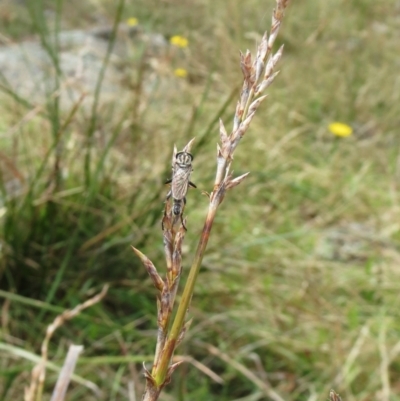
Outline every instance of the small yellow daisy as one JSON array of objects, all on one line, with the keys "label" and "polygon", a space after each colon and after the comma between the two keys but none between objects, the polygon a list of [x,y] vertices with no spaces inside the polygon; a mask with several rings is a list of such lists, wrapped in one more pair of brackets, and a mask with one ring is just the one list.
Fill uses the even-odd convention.
[{"label": "small yellow daisy", "polygon": [[170,43],[175,46],[182,48],[186,48],[188,45],[188,39],[184,37],[179,35],[175,35],[170,38]]},{"label": "small yellow daisy", "polygon": [[126,22],[128,26],[132,27],[138,25],[138,19],[133,17],[129,18],[128,18]]},{"label": "small yellow daisy", "polygon": [[348,125],[344,123],[336,122],[332,122],[334,123],[329,124],[328,128],[331,133],[339,137],[346,137],[350,136],[353,132],[353,128]]},{"label": "small yellow daisy", "polygon": [[182,68],[178,68],[174,70],[174,75],[177,77],[182,78],[186,78],[188,74],[187,70],[186,70]]}]

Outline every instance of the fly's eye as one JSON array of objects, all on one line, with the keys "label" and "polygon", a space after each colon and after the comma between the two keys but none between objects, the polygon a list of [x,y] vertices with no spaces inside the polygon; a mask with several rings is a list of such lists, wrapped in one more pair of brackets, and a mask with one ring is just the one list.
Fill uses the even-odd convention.
[{"label": "fly's eye", "polygon": [[193,156],[190,153],[186,152],[180,152],[176,154],[176,159],[177,163],[184,165],[190,165],[193,160]]}]

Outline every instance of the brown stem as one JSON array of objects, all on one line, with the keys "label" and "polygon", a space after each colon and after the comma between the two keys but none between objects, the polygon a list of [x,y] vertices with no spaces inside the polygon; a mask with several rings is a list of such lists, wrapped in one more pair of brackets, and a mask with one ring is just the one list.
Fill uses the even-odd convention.
[{"label": "brown stem", "polygon": [[215,198],[210,204],[207,216],[196,252],[189,274],[178,309],[164,348],[160,357],[159,363],[153,376],[157,387],[162,386],[167,378],[167,374],[171,359],[175,349],[176,343],[184,325],[187,310],[188,310],[192,297],[196,280],[201,266],[202,261],[209,238],[211,230],[219,202],[218,203]]}]

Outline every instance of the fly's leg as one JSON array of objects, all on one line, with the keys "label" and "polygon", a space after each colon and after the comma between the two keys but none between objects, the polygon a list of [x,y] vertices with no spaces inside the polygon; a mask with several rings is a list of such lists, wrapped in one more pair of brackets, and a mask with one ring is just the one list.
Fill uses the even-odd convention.
[{"label": "fly's leg", "polygon": [[[164,220],[166,219],[167,215],[166,216],[167,204],[164,209],[164,213],[163,218],[161,224],[163,232],[164,230]],[[170,190],[167,194],[166,198],[165,203],[167,203],[169,199],[170,199],[172,195],[172,191]]]},{"label": "fly's leg", "polygon": [[185,230],[186,232],[187,230],[187,229],[184,223],[183,217],[183,213],[186,203],[186,197],[184,197],[183,200],[183,206],[182,210],[180,214],[180,218],[182,226]]},{"label": "fly's leg", "polygon": [[181,214],[180,217],[181,222],[182,226],[183,227],[186,232],[187,230],[187,229],[184,223],[183,218],[183,214]]}]

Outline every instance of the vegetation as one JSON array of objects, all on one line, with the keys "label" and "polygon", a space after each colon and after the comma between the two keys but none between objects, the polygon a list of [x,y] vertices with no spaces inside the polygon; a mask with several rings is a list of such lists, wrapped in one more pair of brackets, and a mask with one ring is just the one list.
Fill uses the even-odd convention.
[{"label": "vegetation", "polygon": [[[141,362],[151,363],[156,337],[155,288],[129,246],[133,244],[159,266],[164,266],[161,225],[173,144],[180,149],[195,135],[193,180],[199,188],[189,192],[186,213],[189,228],[184,242],[184,279],[206,214],[207,199],[201,193],[212,188],[219,117],[228,125],[232,118],[241,80],[238,51],[255,48],[269,24],[272,5],[254,1],[161,3],[154,1],[120,2],[44,1],[17,3],[1,0],[1,41],[8,44],[37,37],[46,48],[53,66],[43,100],[22,95],[2,78],[0,82],[1,244],[0,253],[1,341],[0,400],[21,399],[49,323],[66,308],[72,308],[100,291],[105,283],[111,284],[106,298],[59,328],[50,341],[45,395],[50,394],[70,343],[85,345],[75,371],[78,376],[68,391],[68,400],[131,399],[133,384],[138,397],[144,385]],[[398,106],[400,93],[396,67],[399,63],[397,30],[398,2],[306,0],[291,3],[277,41],[286,44],[280,74],[235,155],[235,176],[250,171],[248,178],[226,198],[218,213],[198,281],[190,312],[194,322],[177,352],[189,362],[180,366],[160,399],[233,400],[270,400],[272,388],[284,401],[326,400],[332,387],[346,400],[396,400],[400,398],[399,359],[399,188]],[[124,90],[106,98],[99,79],[94,93],[69,98],[68,78],[60,69],[60,44],[54,39],[56,30],[86,29],[109,25],[109,47],[104,59],[110,69],[116,49],[121,42],[127,46],[116,62]],[[115,28],[120,21],[133,25],[135,17],[143,33],[127,36]],[[350,136],[338,136],[328,128],[335,121],[353,127]],[[145,39],[156,33],[167,39],[162,47],[151,46]],[[79,377],[94,383],[101,389],[101,396]],[[187,39],[186,46],[170,42],[176,36]]]}]

